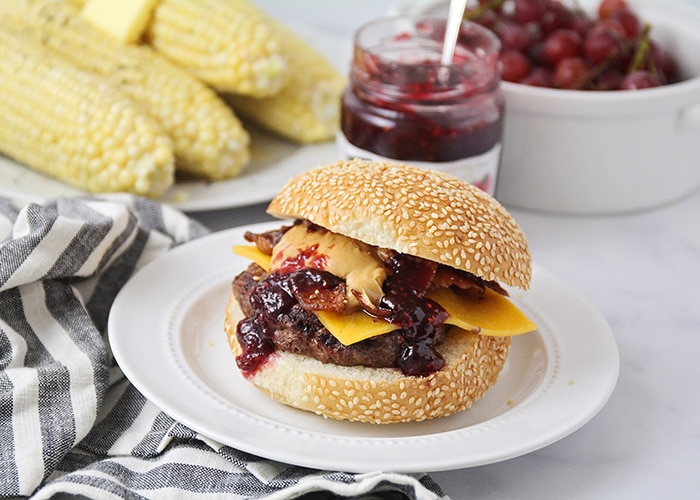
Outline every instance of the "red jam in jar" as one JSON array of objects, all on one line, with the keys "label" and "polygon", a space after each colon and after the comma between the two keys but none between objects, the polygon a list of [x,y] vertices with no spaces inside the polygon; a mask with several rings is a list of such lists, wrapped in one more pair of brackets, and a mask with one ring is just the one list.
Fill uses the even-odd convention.
[{"label": "red jam in jar", "polygon": [[493,194],[500,156],[502,128],[503,98],[500,91],[499,40],[492,32],[474,23],[466,22],[462,24],[452,64],[444,65],[440,62],[446,23],[445,19],[390,17],[368,23],[356,33],[350,79],[342,100],[341,129],[338,134],[338,145],[342,156],[400,161],[445,171],[472,183]]}]

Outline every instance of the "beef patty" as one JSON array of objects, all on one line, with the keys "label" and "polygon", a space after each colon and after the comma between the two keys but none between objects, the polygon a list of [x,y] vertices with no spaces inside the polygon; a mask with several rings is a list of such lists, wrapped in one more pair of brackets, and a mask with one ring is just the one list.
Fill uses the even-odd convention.
[{"label": "beef patty", "polygon": [[[381,368],[396,366],[398,358],[406,344],[403,334],[399,330],[361,341],[349,346],[343,345],[324,327],[315,314],[306,310],[298,303],[294,303],[284,313],[275,317],[272,327],[271,339],[276,349],[312,357],[322,362],[348,366],[358,365]],[[245,271],[235,277],[232,284],[233,292],[246,318],[258,314],[251,298],[255,290],[268,275],[258,264],[251,264]],[[443,342],[449,328],[448,324],[437,327],[432,346]]]}]

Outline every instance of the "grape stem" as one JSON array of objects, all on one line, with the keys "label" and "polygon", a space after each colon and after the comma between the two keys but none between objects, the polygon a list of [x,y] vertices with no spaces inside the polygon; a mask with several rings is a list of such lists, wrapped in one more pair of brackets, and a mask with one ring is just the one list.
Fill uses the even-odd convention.
[{"label": "grape stem", "polygon": [[[641,68],[642,65],[650,49],[649,42],[649,34],[651,30],[651,24],[646,23],[641,33],[634,53],[628,67],[628,73],[631,73]],[[653,74],[657,73],[652,59],[649,63],[652,65],[651,70]]]},{"label": "grape stem", "polygon": [[493,9],[499,8],[504,4],[506,0],[490,0],[490,1],[479,5],[472,9],[467,9],[463,17],[465,20],[472,21],[480,18],[487,12]]}]

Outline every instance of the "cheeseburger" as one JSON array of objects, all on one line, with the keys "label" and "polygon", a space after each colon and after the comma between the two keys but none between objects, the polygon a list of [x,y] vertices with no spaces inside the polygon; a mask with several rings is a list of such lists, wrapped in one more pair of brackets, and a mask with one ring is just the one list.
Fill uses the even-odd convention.
[{"label": "cheeseburger", "polygon": [[290,180],[270,203],[267,213],[289,221],[278,229],[244,236],[252,244],[233,247],[235,252],[254,261],[233,280],[232,293],[225,312],[225,330],[239,369],[245,378],[275,400],[334,419],[378,423],[417,421],[449,415],[467,409],[495,383],[507,357],[512,335],[530,332],[537,327],[508,300],[507,287],[529,288],[531,277],[531,256],[521,228],[495,199],[477,188],[450,175],[411,166],[350,159],[312,169]]}]

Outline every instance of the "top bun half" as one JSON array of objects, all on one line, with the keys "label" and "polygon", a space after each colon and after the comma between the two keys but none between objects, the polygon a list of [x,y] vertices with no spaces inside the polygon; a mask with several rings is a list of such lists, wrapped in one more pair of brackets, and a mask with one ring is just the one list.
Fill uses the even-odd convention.
[{"label": "top bun half", "polygon": [[378,247],[391,249],[430,260],[472,273],[484,279],[525,289],[529,288],[532,271],[532,261],[527,242],[520,227],[501,204],[482,190],[449,174],[407,165],[354,159],[316,167],[291,179],[270,203],[266,212],[278,218],[306,219],[329,230]]}]

